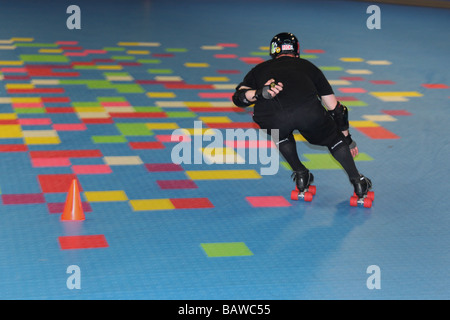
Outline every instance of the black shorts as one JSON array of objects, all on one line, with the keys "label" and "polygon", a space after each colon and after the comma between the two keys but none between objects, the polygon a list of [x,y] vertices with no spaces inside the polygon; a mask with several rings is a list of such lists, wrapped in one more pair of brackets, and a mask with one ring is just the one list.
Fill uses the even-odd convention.
[{"label": "black shorts", "polygon": [[319,106],[315,105],[303,106],[298,108],[280,109],[269,115],[261,115],[255,114],[252,119],[263,129],[267,130],[268,134],[271,134],[271,130],[279,129],[279,141],[283,140],[289,137],[297,129],[307,141],[312,144],[329,147],[334,142],[342,138],[342,134],[338,129],[334,121],[325,109],[319,103]]}]

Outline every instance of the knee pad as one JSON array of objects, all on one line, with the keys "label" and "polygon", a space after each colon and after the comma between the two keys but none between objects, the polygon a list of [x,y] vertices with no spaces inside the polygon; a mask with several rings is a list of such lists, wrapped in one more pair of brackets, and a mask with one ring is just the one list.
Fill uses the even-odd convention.
[{"label": "knee pad", "polygon": [[348,111],[347,107],[338,102],[334,110],[332,110],[328,111],[331,116],[334,120],[337,126],[340,131],[344,131],[349,129],[348,112]]}]

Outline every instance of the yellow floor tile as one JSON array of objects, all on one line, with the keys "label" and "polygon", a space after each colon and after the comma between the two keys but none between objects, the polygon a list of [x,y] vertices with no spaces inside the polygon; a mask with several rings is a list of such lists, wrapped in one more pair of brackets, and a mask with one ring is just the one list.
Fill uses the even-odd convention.
[{"label": "yellow floor tile", "polygon": [[39,49],[39,53],[61,53],[64,51],[61,49],[49,49],[41,48],[43,49]]},{"label": "yellow floor tile", "polygon": [[120,190],[115,190],[113,191],[85,191],[84,194],[88,202],[109,202],[122,201],[126,201],[129,199],[128,198],[124,191]]},{"label": "yellow floor tile", "polygon": [[179,127],[177,123],[171,122],[173,123],[146,123],[147,128],[153,130],[165,130],[178,129]]},{"label": "yellow floor tile", "polygon": [[129,202],[131,206],[134,211],[160,210],[168,210],[175,209],[175,208],[170,200],[171,199],[144,199],[142,200],[130,200]]},{"label": "yellow floor tile", "polygon": [[295,141],[306,141],[306,140],[301,134],[297,133],[298,134],[293,134],[294,136]]},{"label": "yellow floor tile", "polygon": [[228,82],[230,79],[227,77],[203,77],[203,81],[208,82]]},{"label": "yellow floor tile", "polygon": [[129,54],[134,55],[132,54],[137,55],[145,55],[150,54],[150,51],[146,50],[129,50],[125,53]]},{"label": "yellow floor tile", "polygon": [[22,61],[12,61],[0,60],[0,66],[18,66],[23,65],[24,62]]},{"label": "yellow floor tile", "polygon": [[199,120],[203,121],[205,123],[231,123],[232,121],[226,116],[206,116],[202,117],[199,117]]},{"label": "yellow floor tile", "polygon": [[26,137],[24,138],[25,144],[30,145],[39,145],[54,144],[58,144],[61,142],[58,136],[54,137]]},{"label": "yellow floor tile", "polygon": [[0,125],[0,138],[19,138],[23,137],[23,134],[20,125]]},{"label": "yellow floor tile", "polygon": [[96,68],[99,70],[121,70],[124,68],[120,65],[98,65]]},{"label": "yellow floor tile", "polygon": [[13,113],[1,113],[0,115],[0,119],[5,120],[13,120],[17,119],[17,114]]},{"label": "yellow floor tile", "polygon": [[378,127],[380,126],[376,123],[372,121],[349,121],[350,126],[355,127]]},{"label": "yellow floor tile", "polygon": [[14,37],[10,39],[13,42],[33,42],[34,40],[34,38],[20,37]]},{"label": "yellow floor tile", "polygon": [[10,84],[6,84],[5,87],[7,89],[33,89],[34,87],[34,85],[32,84],[24,84],[14,83],[16,84],[8,83]]},{"label": "yellow floor tile", "polygon": [[339,59],[342,61],[347,62],[360,62],[364,61],[364,59],[356,57],[344,57]]},{"label": "yellow floor tile", "polygon": [[11,98],[11,102],[14,103],[37,103],[42,102],[42,99],[39,97],[18,97],[14,98]]},{"label": "yellow floor tile", "polygon": [[76,112],[80,112],[85,113],[92,112],[96,113],[97,112],[103,112],[106,110],[102,107],[96,107],[92,106],[94,107],[74,107],[74,109]]},{"label": "yellow floor tile", "polygon": [[148,92],[147,95],[148,97],[153,98],[172,98],[176,97],[175,93],[171,92]]},{"label": "yellow floor tile", "polygon": [[209,64],[207,63],[198,63],[186,62],[184,65],[187,67],[198,68],[205,67],[209,67]]}]

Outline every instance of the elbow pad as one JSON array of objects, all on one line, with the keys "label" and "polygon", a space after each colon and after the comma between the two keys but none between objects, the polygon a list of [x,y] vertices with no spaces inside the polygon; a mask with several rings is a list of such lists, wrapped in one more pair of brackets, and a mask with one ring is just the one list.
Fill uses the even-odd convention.
[{"label": "elbow pad", "polygon": [[332,110],[328,111],[331,116],[334,120],[337,126],[340,131],[344,131],[349,129],[348,113],[348,109],[347,107],[343,105],[338,101],[338,102],[334,110]]},{"label": "elbow pad", "polygon": [[239,107],[244,108],[250,106],[252,103],[249,101],[247,99],[245,95],[246,92],[250,90],[251,89],[238,89],[240,90],[236,90],[232,97],[232,100],[235,105]]}]

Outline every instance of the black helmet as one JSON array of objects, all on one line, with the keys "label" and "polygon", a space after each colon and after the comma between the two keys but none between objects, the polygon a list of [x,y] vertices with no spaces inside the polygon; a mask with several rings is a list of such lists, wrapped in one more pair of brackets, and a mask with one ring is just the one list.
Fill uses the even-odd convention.
[{"label": "black helmet", "polygon": [[292,53],[299,57],[300,53],[300,48],[298,40],[294,34],[283,32],[285,33],[280,33],[273,37],[270,43],[270,57],[274,58],[281,54]]}]

